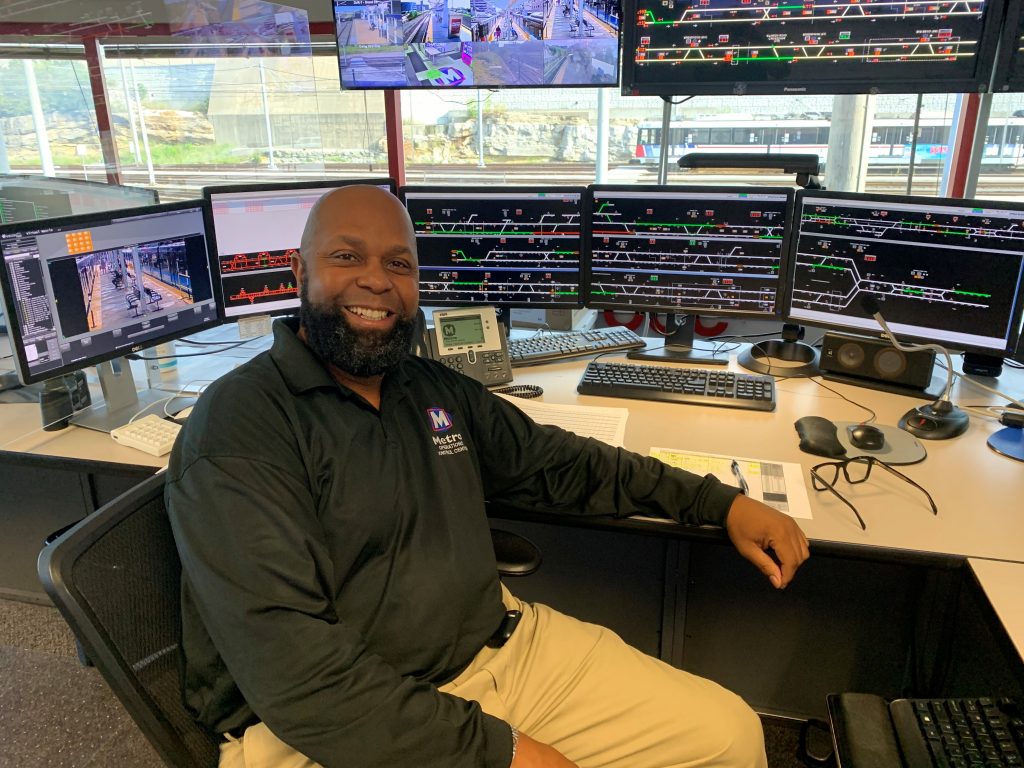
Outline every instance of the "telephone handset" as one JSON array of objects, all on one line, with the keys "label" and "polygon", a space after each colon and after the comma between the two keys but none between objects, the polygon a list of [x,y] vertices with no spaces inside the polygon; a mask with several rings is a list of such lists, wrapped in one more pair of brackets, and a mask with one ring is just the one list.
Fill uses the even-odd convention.
[{"label": "telephone handset", "polygon": [[512,381],[513,375],[504,331],[498,321],[494,307],[483,306],[446,310],[434,310],[433,315],[434,328],[425,330],[428,356],[463,374],[467,375],[488,386],[503,384]]}]

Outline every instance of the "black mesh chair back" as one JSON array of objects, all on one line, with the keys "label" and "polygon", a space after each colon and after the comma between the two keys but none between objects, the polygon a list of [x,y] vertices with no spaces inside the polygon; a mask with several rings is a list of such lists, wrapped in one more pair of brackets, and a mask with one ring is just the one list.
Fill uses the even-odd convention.
[{"label": "black mesh chair back", "polygon": [[179,598],[181,567],[163,501],[164,477],[162,472],[111,502],[46,546],[39,557],[39,574],[44,586],[89,657],[166,764],[182,768],[207,768],[218,765],[218,737],[199,726],[184,708],[179,677],[181,624]]}]

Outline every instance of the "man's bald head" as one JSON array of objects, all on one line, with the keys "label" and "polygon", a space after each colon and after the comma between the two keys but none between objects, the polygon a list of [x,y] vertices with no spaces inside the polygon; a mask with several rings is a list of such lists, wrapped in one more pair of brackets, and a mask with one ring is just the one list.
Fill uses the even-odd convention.
[{"label": "man's bald head", "polygon": [[380,226],[393,237],[403,238],[414,256],[416,252],[414,227],[408,213],[397,197],[385,190],[372,185],[356,184],[338,188],[322,196],[311,209],[301,238],[300,253],[302,260],[308,264],[317,249],[332,239],[335,234],[351,231],[357,234],[365,230],[373,230]]}]

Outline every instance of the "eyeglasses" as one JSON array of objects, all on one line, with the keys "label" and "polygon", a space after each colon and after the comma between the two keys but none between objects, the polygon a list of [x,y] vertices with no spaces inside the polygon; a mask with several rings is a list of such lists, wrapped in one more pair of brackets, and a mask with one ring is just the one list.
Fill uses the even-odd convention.
[{"label": "eyeglasses", "polygon": [[829,490],[853,511],[862,529],[866,531],[866,524],[854,505],[835,488],[841,470],[846,481],[852,485],[866,482],[869,478],[873,467],[877,465],[918,489],[926,496],[933,514],[938,515],[936,504],[928,492],[921,486],[883,461],[871,456],[862,456],[841,461],[821,463],[811,468],[810,472],[813,488],[817,491]]}]

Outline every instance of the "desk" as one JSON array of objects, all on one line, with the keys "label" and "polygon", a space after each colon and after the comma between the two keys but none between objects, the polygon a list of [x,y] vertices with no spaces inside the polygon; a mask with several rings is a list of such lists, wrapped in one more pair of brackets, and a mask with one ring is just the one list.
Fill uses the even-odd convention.
[{"label": "desk", "polygon": [[[802,716],[822,714],[825,691],[858,688],[896,696],[905,686],[942,693],[980,678],[958,676],[959,662],[949,660],[962,647],[991,644],[987,658],[1003,693],[1022,691],[1024,630],[1020,625],[1019,569],[989,565],[989,561],[1024,561],[1024,466],[988,450],[984,439],[1000,427],[994,420],[972,415],[969,432],[954,440],[925,442],[929,459],[903,470],[933,494],[940,512],[934,517],[915,490],[883,474],[864,485],[845,489],[869,525],[863,532],[847,508],[828,494],[810,494],[814,519],[800,522],[812,542],[813,557],[789,589],[779,594],[733,552],[719,531],[648,522],[570,519],[495,511],[542,544],[547,562],[538,574],[516,582],[515,589],[526,598],[542,597],[577,615],[610,624],[643,649],[735,688],[760,710]],[[863,419],[866,412],[810,380],[782,380],[777,385],[778,410],[768,413],[579,396],[574,390],[586,361],[575,361],[515,370],[516,383],[540,385],[548,402],[629,407],[626,447],[644,454],[654,446],[793,461],[807,468],[823,459],[799,452],[793,422],[803,415],[818,415],[841,422]],[[37,459],[99,462],[100,469],[128,465],[135,472],[149,473],[166,461],[117,445],[105,435],[75,428],[53,433],[38,432],[34,406],[0,407],[0,430],[4,451],[26,452]],[[875,411],[881,424],[892,424],[918,400],[830,382],[829,386]],[[1017,652],[1008,659],[988,634],[978,639],[973,623],[958,620],[987,599],[990,594]],[[953,391],[957,403],[1000,403],[995,396],[959,383]],[[1024,395],[1024,374],[1007,369],[997,385],[1018,397]],[[182,358],[179,379],[202,378],[203,358]],[[252,352],[241,348],[219,358],[222,371]],[[976,586],[965,578],[967,557],[978,563]]]}]

